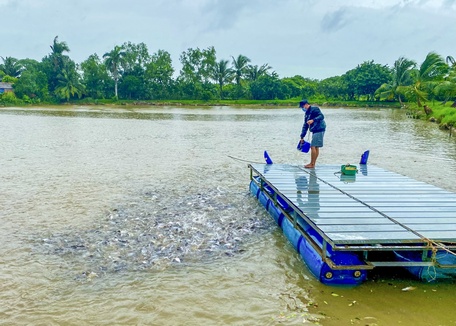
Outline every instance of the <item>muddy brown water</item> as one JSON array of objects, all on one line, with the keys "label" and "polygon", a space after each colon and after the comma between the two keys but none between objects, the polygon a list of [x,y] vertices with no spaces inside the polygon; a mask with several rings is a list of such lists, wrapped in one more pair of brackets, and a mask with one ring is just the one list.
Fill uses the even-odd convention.
[{"label": "muddy brown water", "polygon": [[[215,107],[207,108],[139,108],[72,107],[68,108],[0,108],[0,216],[2,245],[0,249],[0,325],[375,325],[456,325],[455,282],[421,283],[398,271],[383,271],[372,274],[367,282],[355,288],[327,287],[316,281],[265,211],[248,193],[249,173],[246,162],[263,162],[263,151],[267,150],[275,163],[304,164],[309,156],[295,150],[303,118],[300,109]],[[408,119],[401,110],[322,108],[326,116],[328,128],[319,163],[358,163],[363,150],[370,149],[370,163],[455,192],[456,141],[434,124]]]}]

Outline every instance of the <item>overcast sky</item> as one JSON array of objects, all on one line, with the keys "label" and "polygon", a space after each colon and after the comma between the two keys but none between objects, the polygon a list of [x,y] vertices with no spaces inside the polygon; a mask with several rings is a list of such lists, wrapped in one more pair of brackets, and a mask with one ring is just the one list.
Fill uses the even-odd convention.
[{"label": "overcast sky", "polygon": [[445,58],[449,55],[456,57],[456,0],[121,0],[0,0],[0,57],[29,58],[39,60],[51,52],[50,46],[55,36],[67,43],[70,49],[69,57],[79,64],[95,53],[100,56],[125,42],[145,43],[151,55],[159,50],[170,52],[175,69],[180,70],[179,55],[190,48],[205,49],[214,45],[218,60],[245,55],[256,65],[269,64],[282,78],[297,75],[319,79],[340,75],[362,63],[369,60],[390,66],[401,56],[415,60],[419,65],[430,51],[434,51]]}]

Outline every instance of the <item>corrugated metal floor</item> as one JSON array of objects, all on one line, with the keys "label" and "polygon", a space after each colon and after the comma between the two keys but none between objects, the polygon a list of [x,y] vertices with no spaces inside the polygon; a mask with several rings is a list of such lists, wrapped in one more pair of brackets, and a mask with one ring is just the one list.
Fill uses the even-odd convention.
[{"label": "corrugated metal floor", "polygon": [[250,166],[279,194],[283,195],[309,219],[324,235],[329,241],[336,245],[349,245],[404,244],[423,243],[425,239],[448,243],[456,242],[456,194],[372,165],[361,165],[356,176],[345,176],[340,173],[341,165],[319,165],[314,169],[305,169],[300,166],[276,164],[251,164]]}]

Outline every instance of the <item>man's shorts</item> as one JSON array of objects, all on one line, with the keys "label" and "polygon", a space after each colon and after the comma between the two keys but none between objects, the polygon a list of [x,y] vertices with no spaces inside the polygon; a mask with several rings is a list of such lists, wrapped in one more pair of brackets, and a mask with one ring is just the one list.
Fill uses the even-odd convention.
[{"label": "man's shorts", "polygon": [[322,131],[324,132],[313,133],[312,135],[311,146],[316,147],[323,147],[323,145],[324,133],[326,132]]}]

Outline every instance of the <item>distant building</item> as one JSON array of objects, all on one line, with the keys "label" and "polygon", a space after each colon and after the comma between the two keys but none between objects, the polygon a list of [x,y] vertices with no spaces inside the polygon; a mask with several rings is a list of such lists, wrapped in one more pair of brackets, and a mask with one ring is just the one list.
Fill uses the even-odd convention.
[{"label": "distant building", "polygon": [[0,82],[0,94],[6,93],[9,92],[13,92],[13,88],[11,83]]}]

